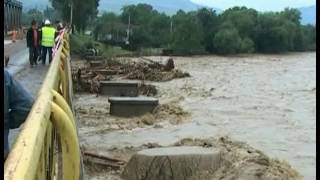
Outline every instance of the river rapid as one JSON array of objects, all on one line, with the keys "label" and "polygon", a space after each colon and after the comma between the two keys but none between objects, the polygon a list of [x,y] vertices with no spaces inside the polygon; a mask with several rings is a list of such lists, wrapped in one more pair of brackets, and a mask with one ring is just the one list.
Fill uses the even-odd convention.
[{"label": "river rapid", "polygon": [[[270,157],[286,161],[296,169],[306,179],[316,179],[316,53],[311,51],[306,53],[293,53],[282,55],[247,55],[227,57],[213,56],[173,57],[176,68],[189,72],[192,77],[163,82],[149,82],[156,86],[159,92],[157,96],[161,103],[178,103],[186,111],[190,113],[185,122],[180,124],[174,125],[164,122],[160,125],[164,128],[138,128],[126,131],[114,131],[103,134],[88,136],[80,138],[83,143],[93,145],[98,149],[106,149],[116,146],[139,146],[148,142],[164,145],[169,145],[183,138],[202,138],[228,136],[233,139],[245,142],[262,151]],[[147,57],[157,61],[163,61],[168,57]],[[80,97],[76,103],[82,102]],[[102,101],[107,104],[106,99]],[[88,103],[87,99],[82,100]]]}]

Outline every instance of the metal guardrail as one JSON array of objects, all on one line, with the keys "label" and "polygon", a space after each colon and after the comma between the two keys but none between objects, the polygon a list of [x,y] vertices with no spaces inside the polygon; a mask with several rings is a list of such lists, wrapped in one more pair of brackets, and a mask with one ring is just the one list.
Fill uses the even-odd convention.
[{"label": "metal guardrail", "polygon": [[46,77],[40,90],[38,96],[10,153],[4,165],[4,179],[9,180],[55,179],[74,180],[82,179],[82,163],[77,131],[77,124],[74,117],[72,102],[72,83],[70,61],[69,40],[69,36],[67,32],[62,32],[60,36],[58,45],[55,49],[55,53]]}]

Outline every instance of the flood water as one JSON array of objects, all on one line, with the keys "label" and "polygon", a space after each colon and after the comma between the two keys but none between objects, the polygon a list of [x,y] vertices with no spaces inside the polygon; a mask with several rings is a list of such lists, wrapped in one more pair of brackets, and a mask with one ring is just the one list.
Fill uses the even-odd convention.
[{"label": "flood water", "polygon": [[[191,74],[191,78],[176,79],[168,82],[152,83],[157,86],[159,92],[158,96],[160,103],[173,101],[178,102],[183,109],[191,113],[187,122],[177,125],[163,124],[163,128],[139,128],[129,131],[115,131],[99,135],[99,139],[95,135],[79,138],[88,143],[102,149],[117,146],[138,146],[149,142],[168,145],[183,138],[200,138],[215,137],[227,135],[236,140],[243,141],[267,154],[268,156],[289,162],[305,179],[316,179],[316,52],[294,53],[283,55],[252,55],[237,57],[203,56],[187,57],[174,57],[176,67]],[[151,57],[157,61],[167,59],[163,57]]]}]

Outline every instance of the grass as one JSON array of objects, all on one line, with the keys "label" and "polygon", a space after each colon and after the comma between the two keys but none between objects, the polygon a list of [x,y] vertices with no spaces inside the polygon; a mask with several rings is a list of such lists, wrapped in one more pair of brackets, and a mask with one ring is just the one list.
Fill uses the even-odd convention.
[{"label": "grass", "polygon": [[105,44],[102,43],[94,40],[92,36],[81,34],[76,33],[71,35],[70,40],[71,50],[71,54],[74,54],[82,56],[87,49],[93,47],[99,50],[100,54],[98,54],[107,57],[128,56],[143,56],[160,55],[161,53],[161,49],[159,48],[143,48],[138,51],[131,51],[120,48],[122,47],[117,46],[113,46]]},{"label": "grass", "polygon": [[72,34],[70,38],[71,52],[72,54],[83,55],[84,52],[89,48],[93,48],[93,47],[99,50],[100,54],[101,55],[106,57],[123,56],[129,56],[133,54],[133,52],[125,50],[124,51],[121,47],[109,46],[104,44],[96,41],[91,36],[79,34]]}]

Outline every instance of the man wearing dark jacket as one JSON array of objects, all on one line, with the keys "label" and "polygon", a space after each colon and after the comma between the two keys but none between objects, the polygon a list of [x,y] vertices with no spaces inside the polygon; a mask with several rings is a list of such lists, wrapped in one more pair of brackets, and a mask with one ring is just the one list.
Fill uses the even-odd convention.
[{"label": "man wearing dark jacket", "polygon": [[37,61],[39,54],[38,55],[39,49],[39,44],[40,40],[36,21],[33,20],[31,24],[31,26],[27,32],[27,39],[26,37],[27,42],[27,46],[29,49],[29,59],[31,67],[34,65],[37,65]]},{"label": "man wearing dark jacket", "polygon": [[30,93],[23,88],[19,82],[15,80],[9,72],[5,69],[4,72],[4,117],[4,130],[4,161],[5,161],[9,152],[9,140],[8,142],[9,130],[12,129],[19,128],[20,125],[24,122],[28,115],[32,107],[34,101]]}]

